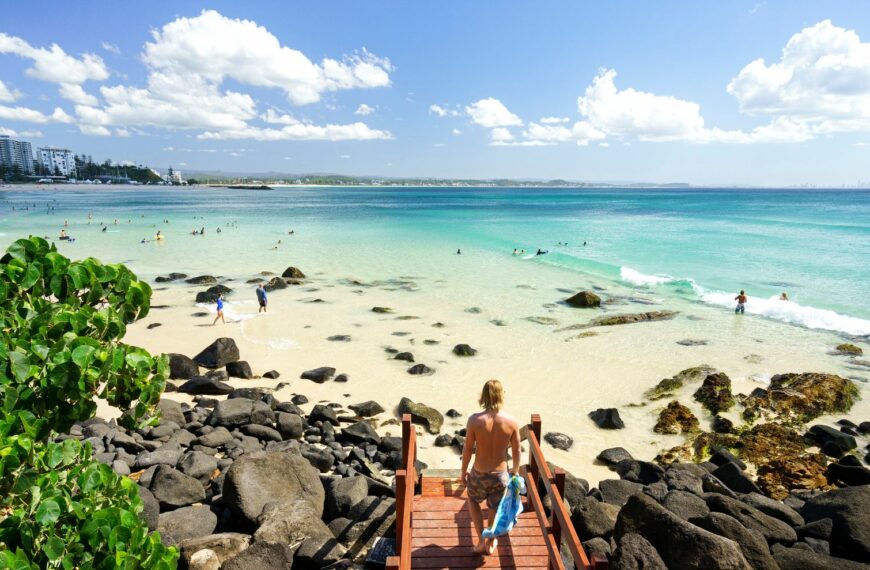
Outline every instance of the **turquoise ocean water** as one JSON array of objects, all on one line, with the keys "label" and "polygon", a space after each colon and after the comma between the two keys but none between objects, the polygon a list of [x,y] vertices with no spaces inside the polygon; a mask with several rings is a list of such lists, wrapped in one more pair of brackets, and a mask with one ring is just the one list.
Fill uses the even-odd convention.
[{"label": "turquoise ocean water", "polygon": [[[293,187],[259,191],[203,188],[179,189],[102,189],[65,187],[57,189],[0,191],[0,247],[28,233],[56,238],[65,221],[76,243],[58,245],[70,257],[96,256],[103,260],[126,262],[146,278],[172,270],[240,276],[291,262],[335,275],[371,278],[426,273],[443,281],[458,277],[483,289],[500,276],[487,268],[524,262],[521,272],[562,271],[593,282],[610,282],[713,305],[730,306],[738,289],[745,288],[752,299],[747,312],[808,327],[830,330],[856,336],[870,335],[870,190],[643,189],[343,188]],[[451,267],[457,247],[481,269]],[[168,237],[163,243],[139,243],[153,236],[158,228]],[[786,290],[792,302],[783,304],[774,298]],[[527,256],[511,256],[513,248],[526,249]],[[539,248],[550,251],[546,256],[529,256]],[[203,226],[206,236],[188,235]]]}]

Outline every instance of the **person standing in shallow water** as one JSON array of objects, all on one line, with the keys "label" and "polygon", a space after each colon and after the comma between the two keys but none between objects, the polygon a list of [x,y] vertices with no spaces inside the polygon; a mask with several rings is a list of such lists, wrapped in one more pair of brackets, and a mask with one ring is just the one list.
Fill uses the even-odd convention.
[{"label": "person standing in shallow water", "polygon": [[747,301],[747,297],[744,290],[740,290],[740,293],[736,296],[734,300],[736,300],[737,304],[735,308],[735,313],[743,314],[745,311],[745,305]]},{"label": "person standing in shallow water", "polygon": [[260,283],[259,287],[256,289],[256,293],[259,305],[259,309],[258,312],[267,312],[267,294],[264,283]]},{"label": "person standing in shallow water", "polygon": [[213,323],[213,327],[219,319],[224,324],[226,324],[223,311],[224,305],[222,294],[218,294],[216,301],[216,307],[217,315]]},{"label": "person standing in shallow water", "polygon": [[[512,464],[510,475],[518,475],[520,460],[520,440],[518,423],[513,417],[501,411],[504,401],[504,392],[501,382],[493,379],[486,382],[482,390],[479,403],[483,411],[470,416],[467,425],[467,434],[462,456],[461,477],[467,489],[467,501],[478,541],[474,548],[475,552],[482,554],[493,554],[497,547],[497,539],[482,539],[483,517],[480,503],[486,501],[488,512],[487,528],[493,524],[496,512],[509,480],[507,467],[508,447],[511,451]],[[469,472],[468,468],[473,454],[475,459]]]}]

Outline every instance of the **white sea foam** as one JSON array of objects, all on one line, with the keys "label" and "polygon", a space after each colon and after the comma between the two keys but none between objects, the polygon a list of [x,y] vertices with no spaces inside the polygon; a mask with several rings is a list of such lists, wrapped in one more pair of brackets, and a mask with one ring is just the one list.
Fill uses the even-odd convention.
[{"label": "white sea foam", "polygon": [[636,286],[653,286],[674,281],[674,278],[664,275],[647,275],[629,267],[623,266],[620,269],[620,278],[626,282]]},{"label": "white sea foam", "polygon": [[[793,301],[782,301],[776,295],[767,299],[749,296],[745,308],[745,313],[762,316],[813,329],[824,329],[854,335],[870,335],[870,320],[862,319],[841,314],[831,310],[817,308],[809,306],[803,306]],[[735,294],[718,291],[708,291],[695,284],[694,288],[703,302],[714,305],[732,308],[736,306]]]}]

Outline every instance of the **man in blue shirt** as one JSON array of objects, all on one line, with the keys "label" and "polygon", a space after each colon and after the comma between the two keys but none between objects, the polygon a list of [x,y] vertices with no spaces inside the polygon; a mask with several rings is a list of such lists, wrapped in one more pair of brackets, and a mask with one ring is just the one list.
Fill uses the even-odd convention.
[{"label": "man in blue shirt", "polygon": [[259,287],[256,289],[256,293],[259,304],[259,308],[258,312],[267,312],[267,295],[264,283],[260,283]]}]

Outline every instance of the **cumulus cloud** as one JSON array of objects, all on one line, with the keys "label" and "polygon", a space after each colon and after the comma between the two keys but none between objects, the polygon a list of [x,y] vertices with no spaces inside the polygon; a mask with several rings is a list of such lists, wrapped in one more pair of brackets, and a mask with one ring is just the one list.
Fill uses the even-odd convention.
[{"label": "cumulus cloud", "polygon": [[432,104],[429,108],[429,113],[434,114],[440,117],[456,117],[461,116],[461,112],[457,110],[444,106],[436,104]]},{"label": "cumulus cloud", "polygon": [[37,110],[20,106],[12,107],[0,105],[0,119],[12,120],[42,124],[55,123],[70,123],[74,120],[59,107],[55,109],[51,115],[47,115]]},{"label": "cumulus cloud", "polygon": [[466,112],[475,124],[488,128],[519,126],[523,124],[522,120],[516,115],[509,111],[505,105],[497,99],[491,97],[474,102],[470,105],[465,107]]},{"label": "cumulus cloud", "polygon": [[530,123],[523,134],[526,139],[551,144],[566,142],[574,142],[579,145],[584,146],[588,145],[590,141],[603,139],[607,136],[588,121],[577,121],[570,127],[559,125]]},{"label": "cumulus cloud", "polygon": [[375,112],[375,108],[364,103],[360,104],[354,113],[356,115],[365,116],[371,114]]},{"label": "cumulus cloud", "polygon": [[736,98],[742,112],[757,116],[773,116],[791,123],[800,124],[814,134],[829,134],[839,132],[870,131],[870,43],[863,42],[855,31],[836,26],[828,19],[803,30],[791,37],[782,51],[779,61],[769,65],[762,59],[757,59],[745,66],[727,86],[728,92]]},{"label": "cumulus cloud", "polygon": [[391,139],[392,135],[388,131],[373,129],[361,122],[349,124],[328,124],[323,126],[299,123],[286,126],[280,129],[247,126],[239,129],[225,129],[217,131],[207,131],[201,134],[197,138],[204,140],[250,139],[264,141],[291,140],[325,140],[336,141],[359,140],[378,140]]},{"label": "cumulus cloud", "polygon": [[21,97],[21,93],[14,89],[7,87],[1,79],[0,82],[0,102],[13,102],[17,99]]},{"label": "cumulus cloud", "polygon": [[566,123],[570,122],[570,118],[566,117],[543,117],[538,121],[542,124],[555,124]]},{"label": "cumulus cloud", "polygon": [[504,142],[513,141],[514,137],[510,131],[506,128],[501,127],[497,127],[492,129],[490,133],[490,138],[492,142]]},{"label": "cumulus cloud", "polygon": [[5,135],[10,137],[33,138],[38,138],[43,136],[42,132],[37,130],[27,131],[18,131],[0,126],[0,135]]}]

